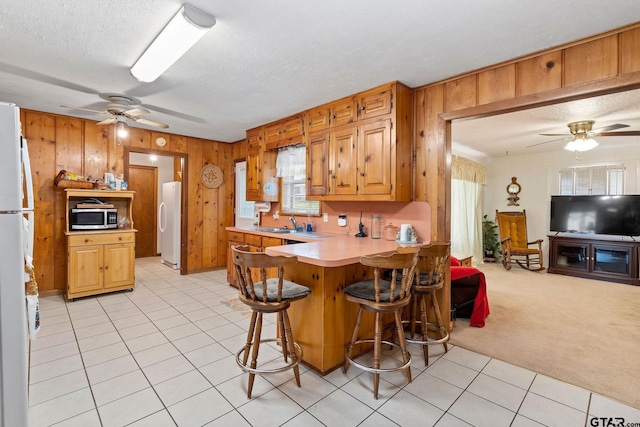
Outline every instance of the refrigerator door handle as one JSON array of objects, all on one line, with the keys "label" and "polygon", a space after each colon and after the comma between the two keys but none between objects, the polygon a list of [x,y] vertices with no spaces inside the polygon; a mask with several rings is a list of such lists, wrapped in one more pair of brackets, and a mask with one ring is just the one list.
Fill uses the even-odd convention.
[{"label": "refrigerator door handle", "polygon": [[23,209],[29,211],[34,211],[34,203],[33,186],[30,163],[27,140],[21,137],[21,152],[22,162],[24,173],[24,182],[26,187],[27,199],[27,206]]},{"label": "refrigerator door handle", "polygon": [[159,227],[161,234],[162,232],[163,234],[166,229],[166,206],[164,202],[161,202],[159,209]]}]

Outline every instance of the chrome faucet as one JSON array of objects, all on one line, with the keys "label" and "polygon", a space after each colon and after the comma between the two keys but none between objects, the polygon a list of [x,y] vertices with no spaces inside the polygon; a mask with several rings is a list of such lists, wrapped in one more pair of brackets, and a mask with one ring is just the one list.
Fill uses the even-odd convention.
[{"label": "chrome faucet", "polygon": [[293,226],[293,230],[295,231],[297,227],[297,223],[295,217],[292,215],[289,219],[291,222]]}]

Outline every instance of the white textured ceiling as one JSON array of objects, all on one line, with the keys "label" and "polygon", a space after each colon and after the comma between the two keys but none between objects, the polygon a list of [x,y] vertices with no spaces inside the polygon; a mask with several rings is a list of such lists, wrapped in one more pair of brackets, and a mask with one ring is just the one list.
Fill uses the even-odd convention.
[{"label": "white textured ceiling", "polygon": [[[182,3],[175,0],[57,0],[0,0],[0,101],[14,102],[24,108],[98,120],[106,118],[97,114],[62,108],[60,104],[103,110],[106,106],[99,93],[120,93],[138,98],[151,112],[149,119],[170,124],[167,132],[228,142],[244,138],[244,130],[395,79],[414,87],[630,24],[640,19],[640,0],[618,0],[605,7],[601,0],[507,0],[428,2],[421,0],[351,0],[347,1],[255,0],[194,0],[189,3],[215,16],[218,24],[191,50],[155,82],[142,84],[129,75],[129,69]],[[537,118],[535,133],[560,131],[569,119],[552,114]],[[599,119],[610,111],[592,118]]]}]

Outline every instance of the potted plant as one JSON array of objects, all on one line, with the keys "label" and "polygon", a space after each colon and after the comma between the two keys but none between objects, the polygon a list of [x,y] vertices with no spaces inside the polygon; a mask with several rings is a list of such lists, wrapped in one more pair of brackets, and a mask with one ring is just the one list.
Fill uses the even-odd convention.
[{"label": "potted plant", "polygon": [[496,262],[500,253],[500,243],[497,231],[498,227],[493,220],[489,220],[485,214],[483,220],[483,241],[484,261],[489,262]]}]

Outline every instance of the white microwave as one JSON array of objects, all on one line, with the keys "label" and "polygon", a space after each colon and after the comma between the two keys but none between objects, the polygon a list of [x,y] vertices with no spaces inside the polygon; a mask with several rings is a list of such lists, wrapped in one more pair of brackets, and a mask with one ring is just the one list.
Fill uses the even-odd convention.
[{"label": "white microwave", "polygon": [[90,230],[113,229],[117,228],[117,208],[73,208],[70,213],[70,230]]}]

